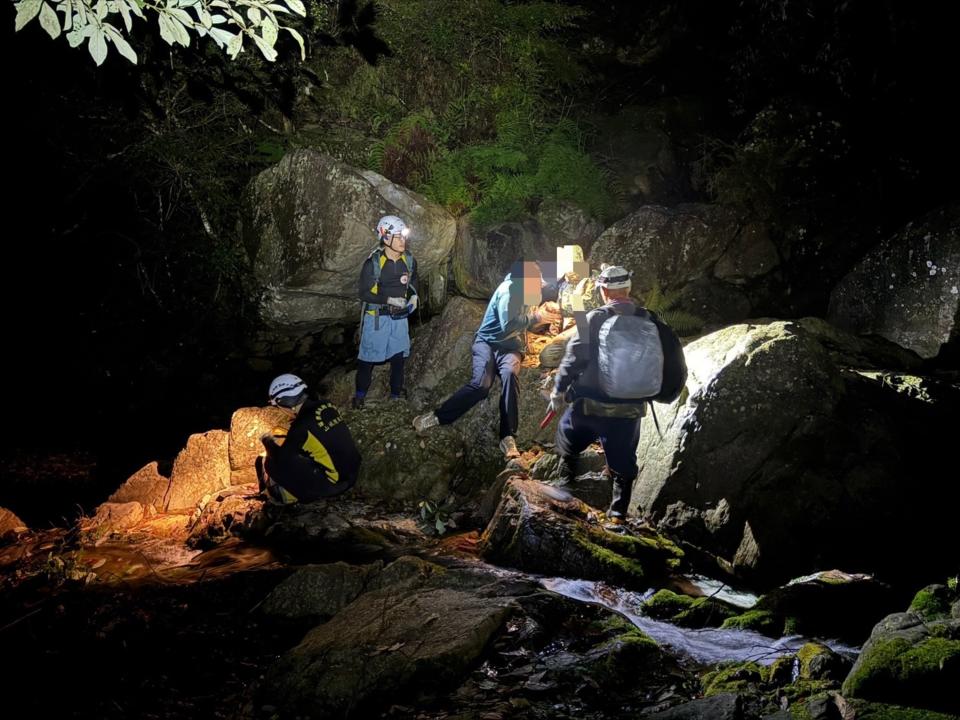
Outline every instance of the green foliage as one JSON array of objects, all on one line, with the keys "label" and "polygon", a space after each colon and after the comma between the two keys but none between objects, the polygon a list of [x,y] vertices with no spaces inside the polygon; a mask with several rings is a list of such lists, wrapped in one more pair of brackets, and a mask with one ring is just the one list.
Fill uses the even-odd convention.
[{"label": "green foliage", "polygon": [[424,193],[456,214],[471,212],[478,226],[525,217],[546,196],[573,202],[594,216],[607,218],[614,210],[605,174],[584,151],[584,140],[575,122],[563,118],[561,91],[580,75],[558,34],[584,14],[581,9],[548,2],[501,3],[497,0],[451,3],[434,0],[395,0],[381,3],[377,29],[393,53],[375,66],[364,65],[345,51],[335,53],[334,78],[323,112],[335,124],[349,120],[375,138],[364,157],[355,157],[350,149],[332,150],[349,162],[361,161],[392,180]]},{"label": "green foliage", "polygon": [[456,528],[456,523],[450,516],[450,508],[433,501],[427,500],[423,500],[418,503],[421,526],[428,532],[434,532],[438,535],[442,535],[449,529]]},{"label": "green foliage", "polygon": [[643,306],[654,312],[658,315],[680,335],[692,334],[704,326],[704,320],[696,315],[680,309],[676,307],[679,297],[678,293],[674,292],[664,291],[659,284],[655,283],[645,296]]},{"label": "green foliage", "polygon": [[[275,47],[280,30],[285,30],[299,43],[301,59],[305,59],[304,39],[297,30],[281,23],[277,14],[306,16],[306,10],[301,0],[176,0],[168,2],[145,0],[23,0],[15,4],[17,12],[14,28],[18,31],[36,18],[53,40],[65,33],[70,47],[77,47],[86,41],[89,53],[98,66],[104,62],[111,44],[119,54],[135,65],[138,61],[137,53],[127,40],[132,34],[134,17],[146,20],[145,11],[156,20],[161,38],[169,45],[189,46],[194,38],[208,37],[233,60],[243,51],[245,42],[253,44],[269,62],[277,58]],[[63,15],[62,23],[57,12]]]}]

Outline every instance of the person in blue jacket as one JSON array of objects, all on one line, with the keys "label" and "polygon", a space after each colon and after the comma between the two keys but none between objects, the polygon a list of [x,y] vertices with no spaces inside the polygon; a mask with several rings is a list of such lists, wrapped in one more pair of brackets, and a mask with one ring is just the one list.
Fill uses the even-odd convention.
[{"label": "person in blue jacket", "polygon": [[501,450],[507,459],[519,456],[515,438],[519,419],[519,372],[523,355],[527,348],[526,333],[532,326],[560,322],[559,306],[553,301],[544,302],[545,294],[550,293],[537,263],[528,261],[518,261],[493,293],[472,345],[472,368],[470,380],[433,411],[415,418],[414,426],[419,434],[433,427],[452,423],[488,396],[495,377],[499,376],[502,385],[499,432]]}]

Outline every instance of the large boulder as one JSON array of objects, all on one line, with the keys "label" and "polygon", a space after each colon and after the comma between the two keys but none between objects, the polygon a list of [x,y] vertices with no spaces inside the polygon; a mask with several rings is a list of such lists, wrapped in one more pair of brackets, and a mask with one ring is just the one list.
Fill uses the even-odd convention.
[{"label": "large boulder", "polygon": [[547,198],[540,205],[537,210],[536,218],[546,237],[550,239],[550,243],[555,246],[570,245],[578,245],[588,253],[591,246],[604,229],[600,222],[575,205],[565,201]]},{"label": "large boulder", "polygon": [[843,685],[844,696],[951,713],[960,713],[960,701],[956,689],[960,683],[960,621],[943,615],[937,618],[925,618],[916,611],[889,615],[876,625]]},{"label": "large boulder", "polygon": [[[909,375],[899,376],[843,362],[857,359],[865,347],[852,338],[845,350],[843,332],[826,333],[819,322],[773,322],[732,326],[699,339],[685,347],[689,376],[685,393],[671,406],[657,406],[663,437],[645,420],[637,453],[640,467],[633,505],[692,544],[727,558],[744,575],[769,575],[772,582],[815,570],[818,566],[857,566],[897,573],[919,569],[920,562],[906,568],[894,558],[917,555],[927,563],[937,560],[929,548],[947,539],[948,512],[957,492],[940,481],[935,448],[949,446],[950,404],[957,401],[957,388]],[[930,453],[915,452],[920,447],[932,448]]]},{"label": "large boulder", "polygon": [[[711,275],[715,265],[736,241],[741,230],[740,218],[732,211],[718,206],[698,204],[682,204],[674,207],[651,205],[645,206],[605,230],[594,244],[590,254],[590,266],[598,266],[603,262],[619,265],[633,271],[633,290],[641,295],[656,286],[663,288],[678,288],[691,281]],[[739,271],[750,276],[765,273],[769,268],[748,268],[744,266]]]},{"label": "large boulder", "polygon": [[513,262],[520,260],[543,260],[556,262],[556,246],[564,244],[563,239],[555,236],[547,236],[535,220],[520,222],[505,222],[484,228],[476,227],[468,215],[459,220],[456,241],[452,257],[453,277],[460,294],[473,298],[488,299],[510,269]]},{"label": "large boulder", "polygon": [[241,224],[241,239],[251,259],[257,281],[266,288],[262,304],[262,315],[269,324],[282,328],[315,329],[341,321],[355,321],[358,310],[357,282],[363,261],[376,244],[375,226],[381,215],[394,214],[403,217],[412,228],[411,239],[421,278],[429,277],[445,265],[456,235],[456,221],[441,207],[371,171],[360,171],[314,150],[300,149],[287,154],[279,163],[258,175],[248,187]]},{"label": "large boulder", "polygon": [[172,513],[181,512],[192,512],[210,495],[229,486],[231,482],[229,455],[229,433],[219,430],[212,430],[205,433],[194,434],[189,437],[186,447],[176,456],[165,501],[164,511]]},{"label": "large boulder", "polygon": [[635,535],[619,535],[607,532],[587,521],[590,508],[563,489],[543,484],[518,475],[505,478],[500,501],[481,539],[480,552],[485,559],[533,572],[577,578],[604,580],[623,587],[644,588],[649,586],[651,578],[660,577],[677,567],[683,554],[675,545],[651,530],[641,530]]},{"label": "large boulder", "polygon": [[266,686],[273,702],[292,714],[326,717],[361,716],[384,697],[406,699],[418,693],[444,690],[454,685],[480,656],[491,637],[517,608],[513,597],[451,587],[426,587],[400,588],[393,586],[363,594],[326,623],[309,632],[302,642],[281,658],[268,675]]},{"label": "large boulder", "polygon": [[918,222],[909,224],[897,233],[881,242],[860,261],[831,293],[827,319],[838,326],[855,333],[880,335],[927,358],[935,357],[957,328],[960,311],[960,204],[953,204],[933,212]]}]

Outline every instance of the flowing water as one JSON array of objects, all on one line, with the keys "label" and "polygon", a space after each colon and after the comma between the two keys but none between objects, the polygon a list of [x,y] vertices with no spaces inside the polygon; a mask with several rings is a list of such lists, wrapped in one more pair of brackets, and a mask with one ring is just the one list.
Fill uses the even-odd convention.
[{"label": "flowing water", "polygon": [[[666,622],[653,619],[644,614],[643,603],[653,594],[653,590],[643,593],[630,592],[611,587],[600,582],[559,578],[548,578],[541,581],[545,588],[574,600],[602,605],[622,615],[657,642],[700,663],[711,664],[726,661],[754,661],[765,666],[780,657],[795,654],[809,639],[797,635],[773,639],[753,631],[715,628],[691,629],[678,627]],[[859,652],[858,648],[827,640],[825,644],[838,653],[853,657]],[[703,586],[713,583],[705,578],[696,578],[696,584]],[[747,602],[750,596],[741,594],[733,594],[740,602]],[[730,601],[718,593],[716,597]]]}]

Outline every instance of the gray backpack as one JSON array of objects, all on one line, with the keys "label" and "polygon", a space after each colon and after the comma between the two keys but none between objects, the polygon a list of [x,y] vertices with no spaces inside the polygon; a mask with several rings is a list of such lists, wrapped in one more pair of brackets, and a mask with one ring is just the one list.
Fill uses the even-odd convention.
[{"label": "gray backpack", "polygon": [[643,401],[656,397],[660,393],[664,375],[664,356],[658,327],[646,312],[639,314],[614,314],[602,323],[599,333],[599,382],[601,390],[609,397],[614,399]]}]

